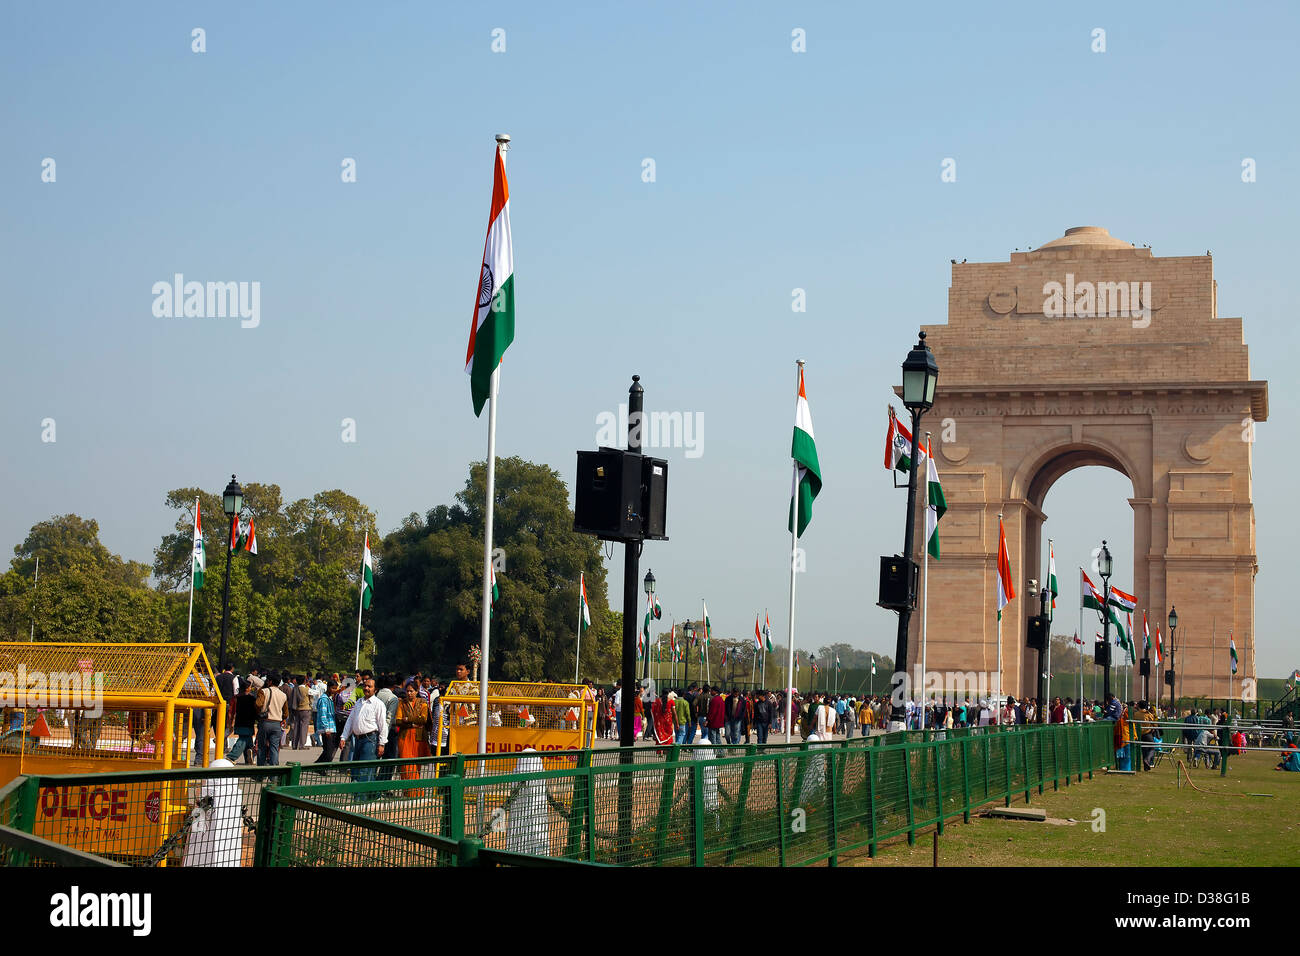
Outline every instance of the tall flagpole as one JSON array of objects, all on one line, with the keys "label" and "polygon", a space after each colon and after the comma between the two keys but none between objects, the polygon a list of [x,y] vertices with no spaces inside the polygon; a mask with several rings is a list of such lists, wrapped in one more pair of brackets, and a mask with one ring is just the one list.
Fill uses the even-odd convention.
[{"label": "tall flagpole", "polygon": [[[486,470],[483,582],[481,613],[479,699],[477,718],[478,728],[477,753],[486,753],[487,739],[488,692],[490,657],[491,568],[495,497],[496,432],[500,371],[499,362],[491,374],[488,403],[488,442]],[[504,171],[510,136],[499,133],[495,138]]]},{"label": "tall flagpole", "polygon": [[[999,607],[997,615],[997,699],[991,702],[992,706],[991,723],[996,724],[1000,723],[1000,713],[1002,702],[1003,672],[1002,623],[1001,609]],[[1003,513],[999,512],[1000,536],[998,547],[1000,562],[1002,526]]]},{"label": "tall flagpole", "polygon": [[[1038,709],[1040,714],[1052,699],[1051,688],[1052,671],[1051,664],[1051,655],[1052,635],[1051,620],[1054,616],[1054,610],[1051,603],[1055,600],[1055,595],[1051,595],[1047,607],[1049,620],[1045,629],[1046,653],[1044,666],[1046,671],[1045,686],[1045,700],[1038,701]],[[1053,560],[1053,541],[1049,538],[1048,572],[1044,580],[1050,591],[1052,578],[1051,571]],[[1046,723],[1050,722],[1050,710],[1048,716],[1041,722]]]},{"label": "tall flagpole", "polygon": [[[187,624],[187,644],[192,643],[192,620],[194,585],[194,562],[196,541],[192,540],[191,561],[191,578],[189,592],[189,608]],[[198,513],[200,498],[196,496],[196,515],[195,525],[192,529],[192,539],[198,534]]]},{"label": "tall flagpole", "polygon": [[[798,505],[798,461],[793,461],[792,466],[792,489],[791,498],[792,518],[792,544],[789,556],[790,574],[789,624],[788,629],[789,641],[786,677],[786,712],[785,717],[786,743],[792,742],[792,702],[793,696],[791,680],[794,668],[795,638],[796,560],[799,522]],[[798,401],[798,389],[804,360],[797,360],[796,396]]]},{"label": "tall flagpole", "polygon": [[358,618],[356,644],[354,659],[354,672],[359,670],[359,649],[361,632],[363,604],[365,589],[364,569],[363,568],[361,586],[359,589],[358,608]]},{"label": "tall flagpole", "polygon": [[[928,612],[928,539],[923,546],[923,609],[921,625],[921,660],[920,687],[919,699],[922,705],[922,729],[924,729],[924,708],[925,704],[924,687],[927,670],[927,636]],[[931,431],[925,432],[926,442],[927,470],[931,449]],[[928,473],[927,471],[926,488],[926,508],[929,508]]]},{"label": "tall flagpole", "polygon": [[36,595],[39,579],[39,556],[37,554],[33,588],[33,596],[32,615],[31,630],[29,642],[34,642],[35,609],[36,603]]},{"label": "tall flagpole", "polygon": [[580,593],[579,591],[580,604],[577,622],[577,648],[575,652],[575,662],[574,683],[577,684],[579,677],[580,648],[582,628],[583,608],[583,594],[584,576],[580,571]]},{"label": "tall flagpole", "polygon": [[704,654],[704,659],[706,670],[706,683],[712,684],[711,675],[711,664],[709,660],[711,648],[709,630],[709,626],[706,603],[702,597],[701,626],[703,630],[702,646]]}]

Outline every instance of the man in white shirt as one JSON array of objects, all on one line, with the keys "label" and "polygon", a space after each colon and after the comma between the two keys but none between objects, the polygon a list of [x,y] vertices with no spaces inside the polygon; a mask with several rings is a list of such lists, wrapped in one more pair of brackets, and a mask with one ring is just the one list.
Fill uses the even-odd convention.
[{"label": "man in white shirt", "polygon": [[[367,677],[363,682],[363,697],[352,707],[340,738],[341,745],[353,740],[350,759],[354,761],[374,760],[384,755],[388,737],[388,726],[387,711],[384,703],[375,696],[375,680]],[[352,770],[352,778],[354,782],[374,780],[375,767]]]}]

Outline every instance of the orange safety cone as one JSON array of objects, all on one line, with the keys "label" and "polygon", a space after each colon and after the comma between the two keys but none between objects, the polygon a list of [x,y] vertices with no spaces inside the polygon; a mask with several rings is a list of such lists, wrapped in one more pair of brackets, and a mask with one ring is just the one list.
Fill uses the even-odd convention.
[{"label": "orange safety cone", "polygon": [[32,727],[31,735],[40,738],[51,737],[51,732],[43,714],[43,710],[38,710],[36,719]]}]

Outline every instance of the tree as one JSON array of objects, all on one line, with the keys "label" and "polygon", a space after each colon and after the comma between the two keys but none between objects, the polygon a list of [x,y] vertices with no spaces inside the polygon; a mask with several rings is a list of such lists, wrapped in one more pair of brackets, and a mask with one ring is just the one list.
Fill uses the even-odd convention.
[{"label": "tree", "polygon": [[[597,540],[573,532],[573,515],[562,479],[552,468],[515,457],[497,461],[494,537],[498,553],[497,579],[500,597],[493,611],[491,675],[511,680],[571,680],[576,638],[579,573],[585,573],[594,629],[608,633],[601,619],[608,615],[606,577]],[[376,569],[376,600],[372,611],[380,665],[393,669],[433,668],[444,675],[467,656],[468,647],[479,644],[483,579],[483,542],[486,465],[473,462],[468,479],[453,505],[434,507],[421,520],[415,513],[383,541],[384,562]]]}]

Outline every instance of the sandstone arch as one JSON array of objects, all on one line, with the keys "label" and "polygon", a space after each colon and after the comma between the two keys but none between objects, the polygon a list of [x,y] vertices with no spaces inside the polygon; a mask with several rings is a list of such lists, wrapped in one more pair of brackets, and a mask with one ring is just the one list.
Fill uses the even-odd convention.
[{"label": "sandstone arch", "polygon": [[[1133,590],[1154,621],[1164,619],[1172,602],[1181,615],[1177,661],[1181,694],[1208,696],[1215,667],[1215,694],[1225,695],[1227,631],[1232,628],[1242,663],[1238,677],[1255,677],[1253,587],[1257,568],[1248,428],[1267,419],[1267,382],[1251,380],[1241,319],[1220,317],[1210,256],[1158,258],[1095,227],[1078,227],[1036,250],[1012,254],[1008,262],[953,264],[948,323],[924,328],[941,370],[935,406],[925,421],[937,444],[949,431],[950,443],[935,448],[950,509],[941,527],[944,560],[930,565],[931,608],[927,661],[930,671],[992,669],[996,659],[995,584],[997,514],[1003,511],[1018,594],[1003,618],[1004,689],[1019,696],[1036,692],[1031,657],[1024,651],[1025,581],[1043,576],[1040,536],[1045,494],[1061,474],[1091,463],[1124,473],[1133,485],[1134,549],[1131,569],[1117,564],[1115,583]],[[1094,303],[1104,294],[1108,313],[1051,318],[1053,282],[1069,293],[1086,286]],[[1109,315],[1121,286],[1131,291],[1128,314]],[[1079,557],[1058,552],[1058,576],[1071,575]],[[919,614],[909,644],[909,667],[919,662]],[[1211,620],[1216,621],[1215,660],[1211,660]]]}]

